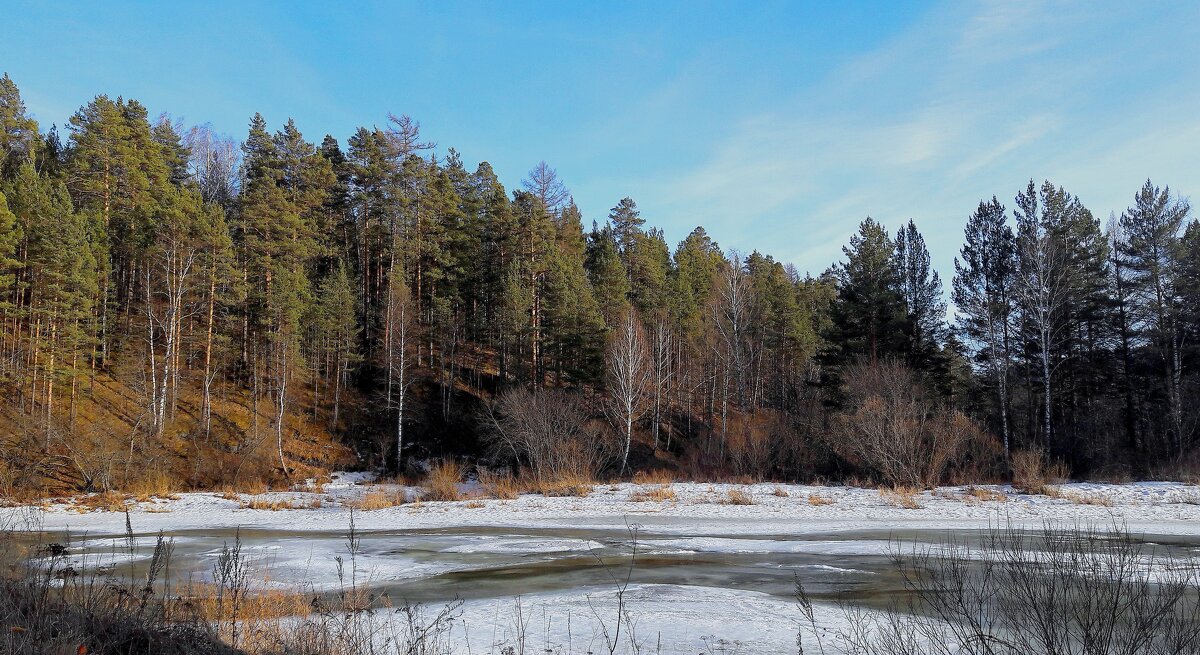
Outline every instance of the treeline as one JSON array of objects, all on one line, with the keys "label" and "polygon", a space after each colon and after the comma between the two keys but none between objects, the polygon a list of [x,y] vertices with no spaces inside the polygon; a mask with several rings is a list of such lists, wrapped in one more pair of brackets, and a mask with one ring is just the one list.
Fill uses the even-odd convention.
[{"label": "treeline", "polygon": [[[1103,226],[1078,198],[1049,182],[1019,190],[1010,209],[993,197],[970,215],[950,291],[953,320],[921,234],[911,220],[893,235],[869,217],[844,249],[846,259],[815,278],[760,253],[724,252],[699,226],[672,250],[627,197],[590,228],[555,171],[542,162],[510,193],[485,161],[471,171],[453,148],[440,157],[408,116],[390,116],[385,127],[360,128],[344,142],[307,140],[290,120],[275,131],[257,114],[243,143],[150,116],[138,101],[97,96],[70,118],[65,139],[28,118],[16,87],[6,75],[0,87],[0,378],[5,391],[2,454],[10,478],[33,475],[82,488],[115,485],[152,465],[185,472],[191,484],[208,485],[253,472],[285,478],[322,459],[311,447],[323,433],[350,447],[363,463],[401,467],[410,459],[483,453],[481,444],[514,443],[499,433],[520,428],[520,407],[568,406],[588,436],[613,445],[595,466],[621,472],[636,466],[673,466],[693,471],[793,478],[850,474],[929,484],[954,475],[1002,475],[1010,452],[1036,448],[1083,471],[1147,474],[1185,463],[1195,453],[1196,338],[1200,325],[1200,230],[1185,201],[1148,181],[1129,209]],[[114,403],[100,392],[121,396],[120,420],[104,423],[79,408]],[[886,460],[919,460],[918,471],[898,475]],[[491,452],[517,466],[531,466],[527,452]],[[559,389],[539,401],[528,389]]]}]

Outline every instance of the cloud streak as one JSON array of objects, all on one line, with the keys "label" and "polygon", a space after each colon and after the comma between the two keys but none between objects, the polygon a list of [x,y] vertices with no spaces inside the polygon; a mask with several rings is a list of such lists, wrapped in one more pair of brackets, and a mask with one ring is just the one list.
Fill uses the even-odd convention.
[{"label": "cloud streak", "polygon": [[[980,199],[995,195],[1008,205],[1025,180],[1048,178],[1076,193],[1101,217],[1124,208],[1147,175],[1176,186],[1199,179],[1200,117],[1194,111],[1199,94],[1196,45],[1180,43],[1172,61],[1160,57],[1152,36],[1155,26],[1138,26],[1142,39],[1128,38],[1128,16],[1084,5],[1019,2],[945,5],[907,30],[842,64],[814,86],[797,90],[781,107],[740,118],[715,136],[706,156],[682,172],[633,183],[647,212],[683,232],[687,225],[704,224],[726,247],[759,248],[816,274],[840,256],[840,248],[864,217],[871,215],[893,228],[911,217],[926,234],[937,267],[947,276],[961,239],[962,224]],[[1167,31],[1174,25],[1194,24],[1198,11],[1186,7],[1153,15],[1156,26]]]}]

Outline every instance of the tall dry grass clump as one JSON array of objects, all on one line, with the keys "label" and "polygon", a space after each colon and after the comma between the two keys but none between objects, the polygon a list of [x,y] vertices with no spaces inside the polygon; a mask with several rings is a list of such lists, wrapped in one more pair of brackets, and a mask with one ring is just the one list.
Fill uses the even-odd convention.
[{"label": "tall dry grass clump", "polygon": [[648,488],[635,490],[630,495],[629,502],[667,502],[676,500],[677,497],[675,491],[668,485],[656,485]]},{"label": "tall dry grass clump", "polygon": [[745,490],[738,488],[732,488],[727,491],[726,497],[722,504],[746,506],[755,504],[754,500]]},{"label": "tall dry grass clump", "polygon": [[1070,471],[1062,461],[1052,461],[1044,451],[1038,450],[1015,451],[1012,455],[1010,464],[1013,480],[1013,488],[1028,494],[1038,494],[1049,495],[1057,491],[1051,487],[1068,481]]},{"label": "tall dry grass clump", "polygon": [[462,478],[462,468],[458,463],[452,460],[442,460],[432,466],[424,480],[422,500],[435,501],[456,501],[463,498],[458,486]]},{"label": "tall dry grass clump", "polygon": [[390,508],[405,504],[409,501],[407,493],[403,488],[389,491],[383,490],[369,491],[361,497],[346,502],[347,506],[357,510],[370,511]]},{"label": "tall dry grass clump", "polygon": [[890,505],[897,508],[914,510],[923,508],[916,498],[920,491],[917,488],[908,486],[899,486],[890,488],[880,488],[879,493],[880,497]]},{"label": "tall dry grass clump", "polygon": [[654,469],[635,472],[632,480],[634,484],[645,485],[664,485],[674,483],[675,477],[671,472],[664,469]]},{"label": "tall dry grass clump", "polygon": [[595,487],[596,482],[593,476],[585,473],[568,471],[556,475],[536,478],[533,482],[533,490],[547,497],[587,497]]},{"label": "tall dry grass clump", "polygon": [[509,472],[496,473],[480,470],[478,474],[479,482],[486,496],[502,500],[514,500],[520,497],[522,488],[518,480]]}]

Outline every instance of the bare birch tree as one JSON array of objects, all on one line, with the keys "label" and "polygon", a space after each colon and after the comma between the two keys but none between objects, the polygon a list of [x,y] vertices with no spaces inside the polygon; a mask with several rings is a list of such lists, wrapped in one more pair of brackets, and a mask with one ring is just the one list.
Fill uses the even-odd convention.
[{"label": "bare birch tree", "polygon": [[[1030,339],[1033,343],[1039,365],[1043,392],[1043,437],[1045,444],[1049,447],[1053,433],[1053,397],[1052,376],[1058,364],[1057,353],[1065,337],[1063,315],[1069,299],[1069,285],[1062,247],[1036,217],[1036,200],[1025,199],[1033,205],[1023,205],[1018,213],[1018,237],[1019,269],[1016,289]],[[1018,204],[1022,204],[1023,196],[1018,196]]]},{"label": "bare birch tree", "polygon": [[394,268],[389,280],[385,341],[387,363],[386,407],[389,411],[396,410],[395,440],[397,472],[403,467],[404,426],[407,391],[412,382],[412,362],[409,354],[416,312],[411,294],[402,274]]},{"label": "bare birch tree", "polygon": [[665,316],[661,316],[655,321],[653,329],[653,337],[651,342],[653,375],[653,414],[652,427],[654,448],[658,448],[660,441],[660,427],[663,415],[664,404],[669,404],[670,396],[670,385],[675,372],[672,358],[675,339]]},{"label": "bare birch tree", "polygon": [[621,474],[627,469],[631,449],[633,425],[645,415],[653,381],[649,350],[647,346],[643,328],[635,310],[631,308],[625,311],[610,342],[607,355],[607,382],[609,401],[606,408],[610,419],[621,432],[624,443],[622,459]]}]

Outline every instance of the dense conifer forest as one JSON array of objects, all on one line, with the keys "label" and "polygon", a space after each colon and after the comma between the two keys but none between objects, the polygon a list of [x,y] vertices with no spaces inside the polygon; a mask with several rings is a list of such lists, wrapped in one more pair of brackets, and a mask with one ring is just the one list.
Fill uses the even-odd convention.
[{"label": "dense conifer forest", "polygon": [[1130,192],[1122,214],[1098,218],[1076,195],[1048,180],[989,192],[976,207],[962,207],[963,245],[946,282],[933,268],[917,222],[888,227],[866,217],[836,263],[815,277],[760,252],[725,251],[699,226],[673,246],[617,188],[608,216],[583,216],[552,167],[538,162],[517,189],[505,189],[491,166],[424,140],[417,121],[402,115],[342,137],[302,135],[292,122],[272,126],[256,114],[241,141],[150,114],[137,100],[99,95],[79,108],[61,132],[32,121],[7,75],[0,89],[0,493],[45,489],[102,490],[167,478],[190,488],[292,480],[337,467],[378,467],[401,472],[431,459],[458,458],[540,475],[618,476],[663,467],[695,478],[851,479],[918,485],[1005,478],[1019,453],[1065,464],[1078,476],[1178,476],[1196,468],[1200,340],[1200,227],[1183,198],[1158,179]]}]

